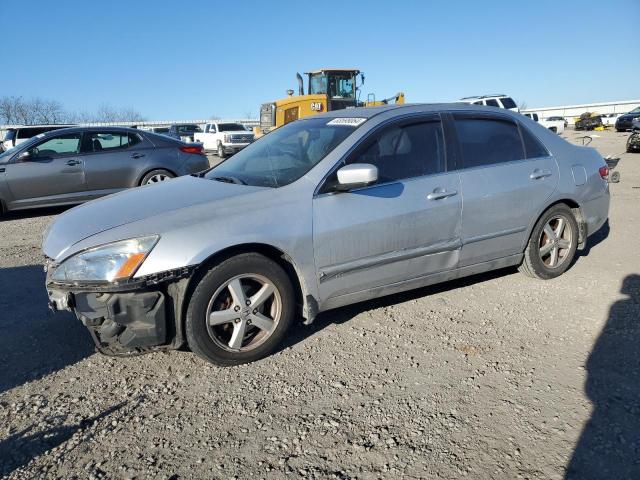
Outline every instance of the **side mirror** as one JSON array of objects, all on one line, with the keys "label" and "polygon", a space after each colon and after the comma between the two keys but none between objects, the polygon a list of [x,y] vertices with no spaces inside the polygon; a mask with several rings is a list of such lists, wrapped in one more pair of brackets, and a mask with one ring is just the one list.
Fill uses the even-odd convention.
[{"label": "side mirror", "polygon": [[368,186],[378,181],[378,169],[375,165],[360,163],[354,163],[340,168],[337,172],[337,176],[338,182],[336,186],[336,190],[341,191],[347,191],[356,188]]},{"label": "side mirror", "polygon": [[31,157],[31,153],[27,150],[18,155],[18,160],[21,161],[28,161]]}]

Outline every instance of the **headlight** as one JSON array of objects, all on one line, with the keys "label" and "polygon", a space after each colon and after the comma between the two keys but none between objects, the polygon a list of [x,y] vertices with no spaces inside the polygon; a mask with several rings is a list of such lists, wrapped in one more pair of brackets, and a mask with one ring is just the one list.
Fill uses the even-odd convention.
[{"label": "headlight", "polygon": [[155,235],[120,241],[82,251],[62,262],[56,269],[52,277],[54,281],[71,282],[111,282],[130,278],[138,269],[157,242],[159,237]]}]

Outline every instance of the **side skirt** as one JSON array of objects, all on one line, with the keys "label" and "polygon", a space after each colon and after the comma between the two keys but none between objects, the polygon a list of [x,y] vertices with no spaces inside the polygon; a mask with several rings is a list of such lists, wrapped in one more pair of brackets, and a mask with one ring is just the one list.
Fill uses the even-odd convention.
[{"label": "side skirt", "polygon": [[467,266],[453,270],[436,273],[384,286],[343,295],[327,299],[321,306],[320,311],[324,311],[380,297],[457,279],[477,274],[520,264],[524,254],[517,254],[506,257],[477,264]]}]

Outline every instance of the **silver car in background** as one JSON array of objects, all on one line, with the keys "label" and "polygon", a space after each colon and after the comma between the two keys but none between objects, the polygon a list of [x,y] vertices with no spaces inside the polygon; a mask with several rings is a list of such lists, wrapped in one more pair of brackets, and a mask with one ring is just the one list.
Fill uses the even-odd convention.
[{"label": "silver car in background", "polygon": [[47,289],[52,308],[72,310],[91,333],[100,352],[117,355],[188,346],[192,351],[221,366],[258,360],[276,349],[297,317],[311,323],[319,312],[385,295],[517,264],[523,273],[543,280],[559,276],[570,266],[576,253],[607,220],[609,205],[608,168],[596,150],[572,145],[524,116],[506,110],[460,104],[391,106],[342,110],[295,121],[268,134],[229,159],[201,175],[184,177],[158,186],[126,191],[71,210],[59,216],[46,233],[42,249],[47,258]]},{"label": "silver car in background", "polygon": [[131,128],[117,127],[75,127],[55,130],[40,134],[0,155],[0,212],[47,206],[76,204],[125,189],[162,181],[174,177],[198,172],[208,168],[209,164],[200,144],[189,144],[160,135]]}]

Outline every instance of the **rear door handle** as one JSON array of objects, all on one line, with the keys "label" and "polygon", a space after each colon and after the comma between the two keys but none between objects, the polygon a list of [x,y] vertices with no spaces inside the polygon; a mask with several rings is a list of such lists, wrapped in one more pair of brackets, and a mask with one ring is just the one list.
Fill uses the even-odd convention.
[{"label": "rear door handle", "polygon": [[137,153],[133,153],[132,155],[131,153],[131,158],[135,158],[134,159],[140,158],[145,156],[145,154]]},{"label": "rear door handle", "polygon": [[7,170],[3,167],[0,168],[0,173],[3,173]]},{"label": "rear door handle", "polygon": [[552,172],[548,170],[544,170],[536,169],[530,174],[530,179],[535,180],[551,176]]},{"label": "rear door handle", "polygon": [[457,191],[453,190],[446,190],[441,188],[437,188],[431,193],[427,195],[427,199],[430,200],[438,200],[446,198],[457,195]]},{"label": "rear door handle", "polygon": [[74,166],[79,164],[82,162],[79,160],[70,160],[65,163],[69,166]]}]

